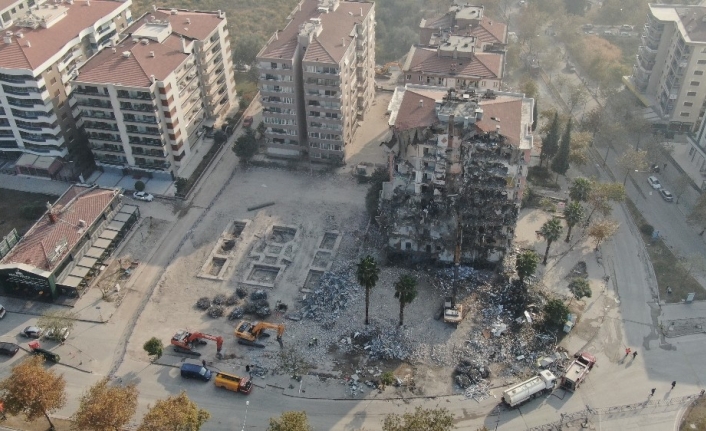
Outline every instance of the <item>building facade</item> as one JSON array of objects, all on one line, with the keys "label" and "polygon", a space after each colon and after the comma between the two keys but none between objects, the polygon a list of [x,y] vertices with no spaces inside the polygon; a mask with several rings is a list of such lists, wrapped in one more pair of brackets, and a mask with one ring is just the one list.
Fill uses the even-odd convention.
[{"label": "building facade", "polygon": [[126,30],[115,46],[94,56],[79,69],[79,75],[74,81],[75,114],[87,137],[97,165],[109,169],[132,173],[175,178],[179,176],[197,148],[204,125],[209,122],[211,126],[221,121],[236,103],[235,79],[225,14],[221,12],[193,12],[173,9],[169,10],[156,9],[142,17]]},{"label": "building facade", "polygon": [[623,79],[627,85],[645,105],[652,108],[653,114],[650,118],[656,129],[662,128],[680,132],[694,132],[698,130],[703,120],[706,98],[706,82],[703,77],[706,70],[706,7],[696,6],[681,6],[658,4],[650,4],[649,9],[632,75]]},{"label": "building facade", "polygon": [[18,2],[10,8],[10,13],[14,8],[15,14],[2,15],[3,39],[0,48],[0,158],[16,159],[23,154],[52,157],[66,157],[72,155],[77,149],[79,138],[69,102],[71,90],[70,82],[77,75],[78,67],[92,55],[117,40],[117,33],[128,26],[132,19],[129,8],[131,1],[80,1],[69,0],[64,2],[33,4]]},{"label": "building facade", "polygon": [[302,0],[291,14],[291,18],[284,30],[276,32],[256,57],[260,73],[259,86],[263,107],[263,117],[268,155],[293,158],[306,157],[313,161],[340,163],[345,159],[345,147],[352,142],[360,122],[374,99],[375,37],[375,16],[374,3],[332,0]]}]

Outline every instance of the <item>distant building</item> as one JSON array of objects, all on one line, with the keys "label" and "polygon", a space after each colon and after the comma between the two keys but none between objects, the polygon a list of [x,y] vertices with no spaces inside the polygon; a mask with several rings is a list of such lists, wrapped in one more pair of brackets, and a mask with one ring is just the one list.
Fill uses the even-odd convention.
[{"label": "distant building", "polygon": [[484,16],[484,6],[462,5],[452,5],[449,12],[441,16],[422,20],[420,24],[420,44],[411,47],[403,66],[404,84],[439,86],[461,90],[472,88],[481,90],[490,89],[499,90],[504,73],[504,53],[508,38],[507,25]]},{"label": "distant building", "polygon": [[290,20],[284,29],[276,32],[257,56],[260,73],[259,87],[262,100],[267,150],[270,156],[295,158],[306,157],[313,161],[340,163],[345,159],[345,149],[353,140],[355,133],[374,99],[375,41],[375,3],[332,0],[301,0],[290,16]]},{"label": "distant building", "polygon": [[511,245],[520,205],[524,190],[532,145],[531,125],[534,100],[515,93],[462,93],[441,88],[409,86],[397,90],[390,103],[390,123],[393,128],[393,139],[390,144],[390,181],[383,185],[379,222],[387,234],[388,251],[393,258],[453,262],[458,227],[462,229],[461,261],[481,266],[491,266],[500,261]]},{"label": "distant building", "polygon": [[[53,2],[19,1],[0,5],[0,19],[4,38],[0,46],[0,149],[0,158],[14,160],[25,154],[50,158],[49,165],[58,157],[69,157],[77,151],[78,135],[68,99],[71,89],[70,82],[77,74],[79,65],[92,55],[117,40],[117,33],[126,28],[132,20],[130,9],[131,1],[72,0]],[[31,160],[23,160],[23,166],[39,171],[48,163],[43,162],[35,166]],[[51,176],[48,169],[43,176]]]},{"label": "distant building", "polygon": [[119,190],[94,187],[72,186],[52,205],[47,202],[48,210],[16,244],[5,245],[5,240],[0,245],[0,291],[5,295],[47,300],[55,299],[59,296],[75,297],[81,294],[95,275],[99,267],[139,218],[139,207],[123,204]]},{"label": "distant building", "polygon": [[79,70],[79,75],[73,83],[78,122],[86,132],[96,163],[104,168],[130,172],[136,174],[177,178],[192,157],[205,125],[212,126],[223,119],[236,103],[235,79],[225,14],[221,12],[195,12],[173,9],[156,9],[145,15],[124,31],[121,39],[111,48],[104,50],[87,61]]},{"label": "distant building", "polygon": [[681,5],[650,4],[649,9],[632,75],[624,79],[627,85],[645,105],[652,108],[652,112],[646,117],[655,124],[655,128],[667,129],[678,132],[696,132],[700,127],[703,119],[706,99],[706,82],[703,77],[706,70],[706,7]]}]

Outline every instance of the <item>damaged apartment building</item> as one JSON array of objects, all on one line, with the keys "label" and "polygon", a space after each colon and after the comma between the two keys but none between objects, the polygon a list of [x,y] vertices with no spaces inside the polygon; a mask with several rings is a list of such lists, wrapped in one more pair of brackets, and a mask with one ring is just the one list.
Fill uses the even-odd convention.
[{"label": "damaged apartment building", "polygon": [[380,201],[379,223],[387,236],[389,256],[394,260],[452,262],[458,244],[460,261],[479,267],[491,267],[501,260],[511,246],[525,184],[532,145],[531,125],[534,100],[521,94],[486,91],[479,93],[471,91],[461,93],[451,89],[407,85],[396,90],[389,107],[393,139],[388,143],[390,180],[384,183]]}]

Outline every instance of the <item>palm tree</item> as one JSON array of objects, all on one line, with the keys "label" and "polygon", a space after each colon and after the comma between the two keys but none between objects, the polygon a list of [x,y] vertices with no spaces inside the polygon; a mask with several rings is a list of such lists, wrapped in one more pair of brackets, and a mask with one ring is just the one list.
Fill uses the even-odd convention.
[{"label": "palm tree", "polygon": [[565,219],[567,223],[568,229],[567,235],[565,239],[566,243],[570,241],[571,231],[574,225],[578,224],[585,216],[585,212],[583,206],[579,202],[575,201],[569,204],[564,210]]},{"label": "palm tree", "polygon": [[399,326],[403,326],[403,311],[405,306],[410,303],[416,298],[417,294],[416,286],[417,280],[413,277],[409,275],[402,275],[395,284],[395,293],[394,297],[398,299],[400,305]]},{"label": "palm tree", "polygon": [[369,297],[371,289],[375,286],[378,280],[380,269],[372,256],[369,255],[359,261],[361,262],[357,265],[357,279],[360,285],[365,288],[365,324],[369,325],[368,311],[369,313]]},{"label": "palm tree", "polygon": [[525,250],[517,256],[516,263],[516,268],[521,285],[524,285],[524,279],[529,276],[533,275],[536,270],[539,260],[539,256],[532,250]]},{"label": "palm tree", "polygon": [[558,218],[553,218],[542,225],[538,234],[544,238],[547,242],[547,245],[543,261],[546,266],[549,251],[552,243],[560,238],[563,230],[563,226]]}]

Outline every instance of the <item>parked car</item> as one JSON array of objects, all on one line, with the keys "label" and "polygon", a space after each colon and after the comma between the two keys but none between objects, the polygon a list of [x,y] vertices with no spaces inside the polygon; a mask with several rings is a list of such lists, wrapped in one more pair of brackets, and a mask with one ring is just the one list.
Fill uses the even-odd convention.
[{"label": "parked car", "polygon": [[673,197],[672,193],[664,189],[660,189],[660,194],[664,200],[668,202],[672,202],[673,201]]},{"label": "parked car", "polygon": [[662,188],[662,186],[659,180],[654,176],[649,176],[647,180],[650,185],[653,189],[658,190]]},{"label": "parked car", "polygon": [[134,192],[132,197],[138,200],[149,202],[153,201],[154,197],[150,194],[145,192]]},{"label": "parked car", "polygon": [[628,37],[632,35],[630,33],[625,31],[621,31],[620,34],[621,37]]},{"label": "parked car", "polygon": [[633,26],[632,25],[624,24],[619,28],[623,31],[631,31],[633,30]]},{"label": "parked car", "polygon": [[6,309],[1,305],[0,306],[0,319],[5,317],[6,313]]},{"label": "parked car", "polygon": [[55,332],[53,327],[46,331],[45,337],[51,339],[62,342],[66,340],[69,336],[70,332],[68,328],[65,327]]},{"label": "parked car", "polygon": [[48,350],[41,348],[33,348],[32,353],[36,355],[40,355],[44,357],[45,360],[56,363],[60,362],[60,355],[57,354]]},{"label": "parked car", "polygon": [[43,329],[39,327],[33,326],[28,326],[22,331],[22,335],[25,337],[29,338],[33,338],[37,339],[41,337],[43,333]]},{"label": "parked car", "polygon": [[205,381],[209,381],[212,376],[212,372],[200,364],[182,363],[180,371],[182,378],[194,378]]},{"label": "parked car", "polygon": [[17,344],[5,342],[0,342],[0,355],[10,356],[11,357],[15,355],[19,350],[19,346]]}]

